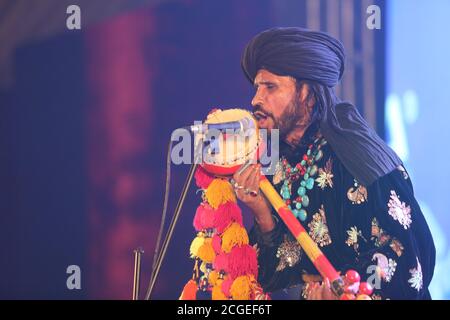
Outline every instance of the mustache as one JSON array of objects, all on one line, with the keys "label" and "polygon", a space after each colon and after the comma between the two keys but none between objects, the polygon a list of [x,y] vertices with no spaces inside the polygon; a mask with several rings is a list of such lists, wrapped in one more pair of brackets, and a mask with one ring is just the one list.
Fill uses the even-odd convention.
[{"label": "mustache", "polygon": [[273,114],[270,112],[266,110],[260,105],[256,105],[253,109],[253,114],[254,114],[258,112],[262,113],[267,117],[269,117],[274,118]]}]

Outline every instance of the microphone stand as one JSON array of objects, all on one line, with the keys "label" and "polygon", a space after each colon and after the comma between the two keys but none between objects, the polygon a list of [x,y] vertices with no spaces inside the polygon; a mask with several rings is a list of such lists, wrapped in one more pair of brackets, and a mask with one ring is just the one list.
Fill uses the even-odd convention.
[{"label": "microphone stand", "polygon": [[[203,144],[203,140],[200,138],[197,144],[194,149],[194,160],[191,166],[179,199],[173,216],[163,243],[161,251],[156,260],[154,270],[152,270],[152,275],[149,286],[147,292],[145,296],[145,300],[150,300],[151,295],[153,291],[161,266],[167,252],[167,249],[171,240],[173,233],[188,191],[194,175],[196,169],[199,162],[197,157],[198,151],[202,150],[201,147]],[[155,248],[155,253],[157,252],[158,248]]]}]

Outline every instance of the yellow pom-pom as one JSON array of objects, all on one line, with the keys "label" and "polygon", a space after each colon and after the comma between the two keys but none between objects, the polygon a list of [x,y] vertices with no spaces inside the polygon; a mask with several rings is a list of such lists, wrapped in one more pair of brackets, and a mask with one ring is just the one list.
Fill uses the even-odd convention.
[{"label": "yellow pom-pom", "polygon": [[216,286],[218,280],[222,280],[223,279],[219,279],[219,273],[215,270],[214,270],[209,273],[209,275],[208,279],[209,283],[213,286]]},{"label": "yellow pom-pom", "polygon": [[214,260],[216,255],[214,250],[212,246],[212,242],[211,238],[206,238],[205,240],[204,238],[204,243],[198,248],[197,255],[203,262],[208,263],[212,263]]},{"label": "yellow pom-pom", "polygon": [[199,257],[198,256],[198,251],[200,247],[204,244],[205,238],[200,236],[197,236],[192,242],[190,246],[190,254],[191,258]]},{"label": "yellow pom-pom", "polygon": [[235,300],[249,300],[251,296],[252,288],[252,279],[248,276],[240,276],[235,279],[232,284],[230,290],[231,295],[234,301]]},{"label": "yellow pom-pom", "polygon": [[217,209],[220,205],[230,201],[236,202],[236,198],[233,189],[231,185],[227,180],[221,179],[214,179],[207,188],[205,192],[205,197],[212,208]]},{"label": "yellow pom-pom", "polygon": [[249,243],[249,240],[247,232],[244,228],[237,223],[233,222],[224,232],[222,235],[222,250],[227,253],[229,253],[233,247],[237,245],[239,246],[244,245]]},{"label": "yellow pom-pom", "polygon": [[212,293],[212,300],[228,300],[228,299],[222,291],[222,284],[223,280],[221,279],[219,279],[214,287],[213,286]]}]

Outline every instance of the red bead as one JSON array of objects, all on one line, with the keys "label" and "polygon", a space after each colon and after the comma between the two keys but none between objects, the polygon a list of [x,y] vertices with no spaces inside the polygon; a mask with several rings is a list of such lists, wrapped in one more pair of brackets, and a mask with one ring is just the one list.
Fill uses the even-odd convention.
[{"label": "red bead", "polygon": [[303,156],[303,160],[308,161],[308,157],[309,156],[305,155]]},{"label": "red bead", "polygon": [[370,296],[373,292],[373,288],[370,284],[366,282],[361,282],[359,288],[359,294],[366,295]]},{"label": "red bead", "polygon": [[300,197],[301,196],[297,197],[295,201],[298,202],[302,202],[302,198]]},{"label": "red bead", "polygon": [[299,162],[296,166],[297,169],[301,169],[302,167],[300,163]]},{"label": "red bead", "polygon": [[286,205],[290,205],[291,204],[291,200],[289,199],[286,200]]},{"label": "red bead", "polygon": [[346,279],[349,284],[352,284],[360,281],[360,277],[359,273],[354,270],[348,270],[345,275]]},{"label": "red bead", "polygon": [[288,167],[286,170],[287,173],[290,173],[291,171],[290,167],[289,169]]},{"label": "red bead", "polygon": [[340,300],[355,300],[355,295],[351,294],[343,294],[342,296],[341,294]]}]

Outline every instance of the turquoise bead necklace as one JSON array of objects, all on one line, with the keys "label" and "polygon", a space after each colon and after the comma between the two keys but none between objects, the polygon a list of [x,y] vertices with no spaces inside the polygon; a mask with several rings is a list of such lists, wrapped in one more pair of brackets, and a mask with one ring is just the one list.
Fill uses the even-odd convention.
[{"label": "turquoise bead necklace", "polygon": [[[309,206],[309,198],[306,191],[314,189],[315,177],[318,171],[318,167],[315,163],[319,161],[323,157],[323,153],[321,149],[327,142],[324,138],[320,137],[315,139],[313,144],[309,145],[306,154],[303,155],[302,160],[293,167],[289,163],[284,157],[281,162],[283,175],[283,184],[280,191],[281,196],[289,208],[300,221],[305,221],[307,217],[307,213],[305,209]],[[300,184],[297,190],[297,197],[291,201],[292,194],[291,189],[293,183],[301,178]]]}]

